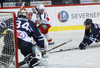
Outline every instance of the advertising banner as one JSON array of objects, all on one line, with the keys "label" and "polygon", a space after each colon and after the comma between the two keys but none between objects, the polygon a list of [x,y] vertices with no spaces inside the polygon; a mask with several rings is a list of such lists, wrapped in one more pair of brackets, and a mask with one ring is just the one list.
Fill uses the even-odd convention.
[{"label": "advertising banner", "polygon": [[16,7],[16,3],[12,3],[14,2],[10,3],[3,3],[3,7]]},{"label": "advertising banner", "polygon": [[[47,12],[49,19],[50,17],[51,24],[53,28],[54,29],[61,30],[75,30],[76,28],[76,30],[85,28],[83,27],[84,23],[84,22],[87,18],[92,19],[94,23],[100,24],[100,5],[96,4],[98,5],[86,5],[72,6],[55,6],[45,7],[45,11]],[[16,16],[17,14],[17,13],[19,10],[19,8],[15,8],[11,9],[1,9],[0,11],[12,11],[16,12]],[[36,19],[36,14],[33,14],[33,19]],[[29,11],[28,12],[33,9],[31,8],[25,8]],[[53,30],[55,31],[57,30]]]},{"label": "advertising banner", "polygon": [[35,6],[40,4],[47,5],[51,5],[51,1],[34,1],[36,2],[32,2],[31,1],[30,6]]},{"label": "advertising banner", "polygon": [[81,5],[82,4],[91,3],[100,3],[100,0],[80,0]]}]

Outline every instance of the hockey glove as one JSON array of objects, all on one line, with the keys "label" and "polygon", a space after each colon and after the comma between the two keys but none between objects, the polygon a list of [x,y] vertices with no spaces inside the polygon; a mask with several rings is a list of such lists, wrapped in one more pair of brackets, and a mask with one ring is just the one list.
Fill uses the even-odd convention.
[{"label": "hockey glove", "polygon": [[89,44],[85,43],[82,42],[81,44],[80,42],[79,49],[82,50],[86,49],[86,46]]},{"label": "hockey glove", "polygon": [[43,58],[48,58],[49,56],[47,52],[47,48],[41,48],[41,53]]},{"label": "hockey glove", "polygon": [[95,41],[96,43],[100,42],[100,39],[97,38]]},{"label": "hockey glove", "polygon": [[95,40],[96,43],[100,42],[99,40]]},{"label": "hockey glove", "polygon": [[43,58],[44,56],[45,54],[46,56],[46,51],[48,51],[44,48],[41,48],[41,53]]}]

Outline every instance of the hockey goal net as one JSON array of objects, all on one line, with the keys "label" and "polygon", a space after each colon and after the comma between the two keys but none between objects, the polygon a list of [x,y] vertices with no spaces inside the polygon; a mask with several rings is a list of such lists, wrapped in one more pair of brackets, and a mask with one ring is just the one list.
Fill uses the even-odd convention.
[{"label": "hockey goal net", "polygon": [[17,43],[16,28],[16,14],[13,12],[1,12],[0,10],[0,68],[18,68],[18,58]]}]

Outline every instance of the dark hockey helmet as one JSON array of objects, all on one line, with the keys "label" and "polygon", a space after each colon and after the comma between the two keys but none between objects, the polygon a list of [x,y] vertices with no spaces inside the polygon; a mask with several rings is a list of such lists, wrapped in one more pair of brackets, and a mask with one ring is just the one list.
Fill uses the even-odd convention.
[{"label": "dark hockey helmet", "polygon": [[84,25],[87,25],[92,24],[92,19],[87,19],[84,21]]},{"label": "dark hockey helmet", "polygon": [[18,17],[23,17],[21,16],[28,18],[28,13],[26,9],[24,8],[23,8],[19,10],[17,14]]}]

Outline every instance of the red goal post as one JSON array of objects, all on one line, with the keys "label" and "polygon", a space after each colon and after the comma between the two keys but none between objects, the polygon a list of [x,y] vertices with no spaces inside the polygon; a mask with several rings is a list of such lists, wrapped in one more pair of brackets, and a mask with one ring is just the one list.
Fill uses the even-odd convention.
[{"label": "red goal post", "polygon": [[[15,36],[13,36],[14,42],[14,46],[15,58],[14,62],[15,64],[14,68],[19,68],[18,65],[18,45],[17,38],[17,34],[16,21],[16,13],[14,12],[7,12],[3,11],[5,12],[1,11],[0,12],[0,23],[10,18],[14,19],[13,20],[13,25],[14,23],[13,27],[14,31],[13,35]],[[4,35],[7,33],[5,32],[3,34]],[[9,66],[9,68],[10,68],[10,67]],[[1,35],[2,35],[2,34],[1,34]]]}]

